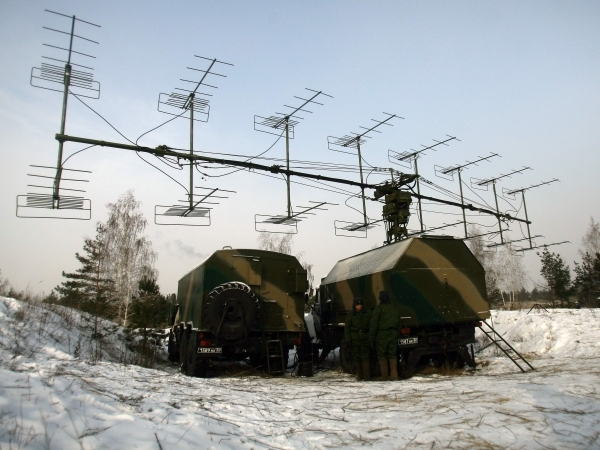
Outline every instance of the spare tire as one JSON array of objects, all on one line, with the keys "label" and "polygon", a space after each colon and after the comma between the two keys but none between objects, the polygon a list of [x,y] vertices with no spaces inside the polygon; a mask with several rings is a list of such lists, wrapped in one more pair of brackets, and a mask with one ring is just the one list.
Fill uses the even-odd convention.
[{"label": "spare tire", "polygon": [[240,282],[231,282],[222,284],[211,290],[204,301],[203,314],[205,324],[209,331],[216,336],[219,341],[226,343],[242,343],[246,341],[250,330],[254,328],[258,315],[260,306],[258,298],[249,286]]}]

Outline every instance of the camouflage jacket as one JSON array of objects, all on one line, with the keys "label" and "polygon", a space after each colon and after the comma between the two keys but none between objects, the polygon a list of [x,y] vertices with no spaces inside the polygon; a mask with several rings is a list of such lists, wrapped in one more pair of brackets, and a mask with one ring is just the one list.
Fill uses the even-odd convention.
[{"label": "camouflage jacket", "polygon": [[378,333],[387,330],[398,330],[400,325],[400,311],[396,306],[390,303],[382,303],[377,306],[372,315],[369,336],[371,342],[375,341]]},{"label": "camouflage jacket", "polygon": [[372,311],[363,309],[361,312],[351,311],[348,315],[346,319],[344,332],[346,341],[355,340],[364,340],[368,339],[369,328],[371,320]]}]

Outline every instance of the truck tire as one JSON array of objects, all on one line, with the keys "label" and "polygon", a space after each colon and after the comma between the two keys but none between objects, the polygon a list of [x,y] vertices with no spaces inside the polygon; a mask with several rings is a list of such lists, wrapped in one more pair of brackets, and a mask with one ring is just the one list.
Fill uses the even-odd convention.
[{"label": "truck tire", "polygon": [[249,286],[240,282],[230,282],[222,284],[211,290],[204,301],[203,314],[208,330],[216,336],[218,340],[229,343],[242,343],[246,341],[250,330],[254,328],[258,315],[260,306],[258,298]]}]

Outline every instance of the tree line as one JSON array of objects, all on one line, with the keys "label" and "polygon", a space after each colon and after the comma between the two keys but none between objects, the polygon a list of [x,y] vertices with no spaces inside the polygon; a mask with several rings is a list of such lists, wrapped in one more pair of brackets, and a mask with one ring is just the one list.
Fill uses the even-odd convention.
[{"label": "tree line", "polygon": [[575,279],[571,278],[571,270],[559,253],[551,252],[546,246],[541,253],[537,252],[541,262],[540,274],[544,280],[543,284],[537,286],[530,292],[526,290],[529,280],[522,262],[522,255],[507,246],[503,246],[498,252],[489,251],[480,228],[476,226],[470,226],[468,245],[486,271],[486,286],[490,303],[495,305],[512,306],[515,301],[545,299],[551,301],[552,305],[590,307],[600,307],[600,225],[592,217],[587,230],[581,241],[581,247],[579,251],[581,262],[574,262]]}]

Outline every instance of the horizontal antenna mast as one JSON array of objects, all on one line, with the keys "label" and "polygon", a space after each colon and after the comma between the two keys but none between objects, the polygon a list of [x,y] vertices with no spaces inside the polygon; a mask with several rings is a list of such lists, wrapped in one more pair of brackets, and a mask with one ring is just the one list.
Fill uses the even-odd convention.
[{"label": "horizontal antenna mast", "polygon": [[[361,183],[349,180],[284,169],[280,165],[267,166],[249,162],[202,156],[197,154],[192,154],[175,151],[165,146],[161,146],[154,148],[91,139],[65,135],[57,134],[54,137],[60,142],[74,142],[105,147],[116,148],[152,154],[158,156],[169,156],[181,159],[186,159],[192,161],[199,161],[265,171],[277,174],[278,173],[312,179],[337,183],[364,188],[377,189],[380,185],[364,183]],[[473,211],[492,215],[497,217],[524,223],[532,223],[525,220],[514,217],[508,214],[504,214],[483,208],[478,208],[470,204],[461,205],[460,203],[417,194],[411,193],[412,196],[426,200],[434,201],[438,203],[465,208]]]}]

